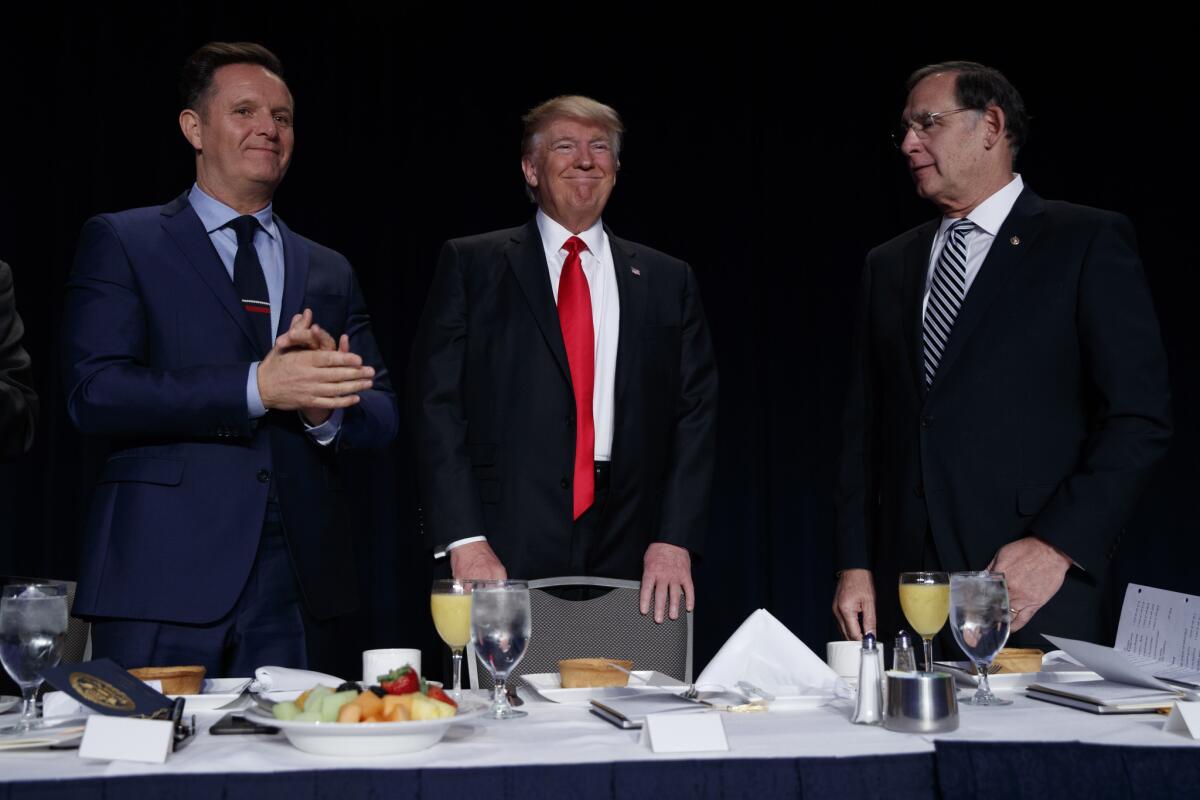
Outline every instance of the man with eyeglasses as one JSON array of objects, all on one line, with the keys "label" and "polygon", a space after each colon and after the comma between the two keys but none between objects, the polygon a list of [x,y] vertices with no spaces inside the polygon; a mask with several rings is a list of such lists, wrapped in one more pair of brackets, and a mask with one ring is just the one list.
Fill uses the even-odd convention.
[{"label": "man with eyeglasses", "polygon": [[942,216],[872,250],[864,271],[837,494],[837,586],[833,611],[846,638],[858,639],[868,630],[888,635],[903,626],[896,583],[900,571],[996,570],[1006,574],[1013,614],[1011,644],[1042,646],[1041,631],[1099,641],[1107,636],[1101,611],[1114,552],[1152,468],[1165,452],[1172,432],[1165,356],[1130,222],[1120,214],[1042,199],[1027,188],[1012,163],[1027,134],[1028,120],[1020,94],[998,71],[969,61],[929,65],[913,73],[896,140],[920,196],[935,204]]},{"label": "man with eyeglasses", "polygon": [[527,194],[539,207],[533,218],[519,227],[449,241],[444,245],[414,344],[409,385],[421,485],[423,534],[437,557],[448,554],[454,578],[538,578],[580,575],[642,580],[641,611],[661,622],[695,606],[690,561],[702,552],[714,458],[717,379],[714,357],[695,276],[685,262],[615,236],[600,220],[618,172],[622,122],[615,109],[584,96],[562,96],[541,103],[526,115],[521,164]]}]

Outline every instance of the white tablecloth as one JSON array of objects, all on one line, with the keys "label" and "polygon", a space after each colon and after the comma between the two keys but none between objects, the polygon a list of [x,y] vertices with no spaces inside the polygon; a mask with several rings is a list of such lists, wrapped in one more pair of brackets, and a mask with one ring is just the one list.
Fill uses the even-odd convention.
[{"label": "white tablecloth", "polygon": [[586,712],[586,707],[561,705],[530,698],[522,708],[530,713],[525,719],[503,721],[472,719],[451,728],[445,740],[429,750],[400,756],[345,758],[312,755],[294,749],[282,735],[269,737],[254,735],[212,736],[206,730],[221,714],[197,714],[199,731],[194,741],[162,765],[84,761],[73,751],[33,751],[0,753],[0,781],[103,777],[154,774],[257,772],[358,768],[381,769],[472,767],[706,758],[757,758],[840,757],[933,752],[933,740],[1079,742],[1111,745],[1200,748],[1200,741],[1162,730],[1165,717],[1158,715],[1101,716],[1035,701],[1017,693],[1013,706],[981,708],[960,705],[960,728],[955,732],[933,736],[893,733],[880,727],[849,724],[850,705],[845,701],[809,710],[747,714],[723,713],[730,752],[658,756],[639,743],[639,732],[620,730]]}]

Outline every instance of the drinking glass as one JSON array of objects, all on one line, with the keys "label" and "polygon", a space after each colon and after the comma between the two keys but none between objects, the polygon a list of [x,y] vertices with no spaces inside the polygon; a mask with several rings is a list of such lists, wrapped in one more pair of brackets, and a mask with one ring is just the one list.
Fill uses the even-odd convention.
[{"label": "drinking glass", "polygon": [[461,669],[463,652],[471,637],[471,583],[452,579],[434,580],[431,591],[431,611],[434,624],[439,635],[452,652],[453,689],[449,694],[456,701],[461,700]]},{"label": "drinking glass", "polygon": [[36,693],[43,680],[42,672],[57,665],[60,661],[68,627],[67,586],[60,582],[6,584],[0,591],[0,663],[20,688],[23,700],[21,716],[14,730],[20,734],[40,725],[35,699]]},{"label": "drinking glass", "polygon": [[902,610],[910,625],[923,639],[926,672],[932,671],[932,640],[945,624],[949,613],[949,576],[943,572],[904,572],[899,575],[899,594]]},{"label": "drinking glass", "polygon": [[494,679],[494,693],[489,715],[497,719],[509,719],[527,716],[526,712],[515,710],[509,705],[506,694],[506,681],[509,674],[523,656],[530,636],[530,598],[527,582],[517,580],[471,581],[471,622],[475,651]]},{"label": "drinking glass", "polygon": [[961,649],[974,664],[980,680],[975,696],[964,703],[981,706],[1008,705],[1013,701],[999,698],[991,692],[988,682],[988,674],[991,662],[1007,641],[1011,620],[1010,602],[1004,573],[982,571],[954,573],[950,574],[950,612],[951,630]]}]

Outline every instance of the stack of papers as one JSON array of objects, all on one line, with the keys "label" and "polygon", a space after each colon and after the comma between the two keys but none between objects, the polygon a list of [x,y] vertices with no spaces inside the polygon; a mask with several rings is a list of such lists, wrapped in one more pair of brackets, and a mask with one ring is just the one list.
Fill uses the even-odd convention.
[{"label": "stack of papers", "polygon": [[1046,639],[1099,675],[1104,680],[1075,682],[1068,684],[1032,684],[1025,691],[1030,697],[1099,713],[1137,713],[1169,708],[1177,699],[1195,699],[1194,689],[1200,689],[1200,597],[1130,584],[1124,601],[1115,647],[1046,635]]}]

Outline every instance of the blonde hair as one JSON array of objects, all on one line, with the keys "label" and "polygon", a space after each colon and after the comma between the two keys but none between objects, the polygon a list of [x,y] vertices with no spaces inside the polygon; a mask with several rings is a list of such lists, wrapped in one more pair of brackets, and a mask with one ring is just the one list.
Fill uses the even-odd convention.
[{"label": "blonde hair", "polygon": [[560,119],[572,119],[594,124],[607,130],[610,136],[614,159],[619,160],[621,139],[624,129],[620,116],[613,108],[588,97],[577,95],[563,95],[548,100],[529,110],[522,118],[524,125],[524,133],[522,141],[522,157],[531,155],[534,149],[537,137],[552,121]]}]

